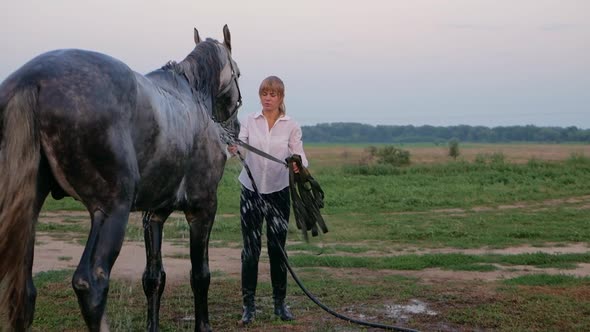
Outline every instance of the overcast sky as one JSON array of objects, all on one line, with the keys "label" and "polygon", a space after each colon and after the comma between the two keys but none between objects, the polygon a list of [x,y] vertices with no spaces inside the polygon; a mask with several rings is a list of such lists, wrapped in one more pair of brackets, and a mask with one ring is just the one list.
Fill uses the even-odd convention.
[{"label": "overcast sky", "polygon": [[267,0],[204,1],[190,0],[111,0],[91,1],[69,0],[3,0],[0,6],[0,81],[37,54],[57,48],[79,48],[100,51],[120,59],[136,71],[144,74],[158,68],[169,60],[182,60],[193,48],[193,26],[198,29],[201,36],[222,39],[222,26],[227,23],[232,33],[233,55],[242,72],[241,86],[245,100],[241,115],[260,110],[257,92],[260,81],[268,75],[277,75],[285,81],[287,111],[303,125],[331,122],[353,122],[396,125],[482,125],[491,127],[508,125],[573,126],[590,129],[590,0],[299,0],[295,1]]}]

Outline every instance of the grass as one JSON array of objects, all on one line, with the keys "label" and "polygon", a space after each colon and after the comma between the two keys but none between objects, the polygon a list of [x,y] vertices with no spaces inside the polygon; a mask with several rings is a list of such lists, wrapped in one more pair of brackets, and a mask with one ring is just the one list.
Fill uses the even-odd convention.
[{"label": "grass", "polygon": [[[79,312],[78,305],[74,291],[70,286],[70,282],[73,271],[67,270],[58,270],[60,271],[39,272],[35,277],[34,281],[38,291],[44,296],[38,296],[35,311],[35,319],[33,326],[33,331],[57,331],[65,327],[72,330],[82,331],[85,327],[84,323]],[[71,313],[79,313],[75,316]]]},{"label": "grass", "polygon": [[[371,278],[361,281],[351,292],[340,292],[341,289],[349,287],[350,279],[317,278],[314,271],[302,271],[301,275],[309,281],[307,286],[318,294],[325,303],[336,308],[340,311],[345,311],[340,304],[358,301],[375,301],[375,293],[397,294],[387,300],[404,302],[421,292],[414,278],[391,276],[379,280]],[[86,328],[80,316],[73,291],[68,288],[72,271],[64,271],[36,275],[35,282],[40,294],[45,294],[38,299],[33,331],[58,331],[67,326],[67,330],[82,331]],[[112,331],[140,331],[145,324],[145,297],[140,283],[127,281],[113,281],[110,289],[108,315]],[[313,326],[322,322],[319,317],[323,316],[294,284],[289,284],[289,306],[300,315],[298,320],[291,323],[284,323],[272,316],[272,291],[268,283],[261,283],[258,289],[258,306],[259,312],[253,330],[264,330],[281,329],[291,325],[298,330],[316,330]],[[241,315],[241,306],[239,280],[217,276],[211,282],[209,305],[214,330],[227,331],[237,330],[236,323]],[[163,296],[161,311],[161,331],[193,331],[192,293],[189,284],[185,283],[167,288]],[[339,321],[333,321],[325,325],[329,330],[340,325]],[[58,303],[60,308],[52,308]]]},{"label": "grass", "polygon": [[36,229],[39,232],[56,233],[60,234],[67,233],[79,233],[83,234],[88,232],[90,228],[89,223],[85,224],[57,223],[38,223]]},{"label": "grass", "polygon": [[571,287],[589,285],[590,283],[590,277],[579,277],[568,275],[562,274],[558,275],[540,274],[534,274],[532,275],[526,275],[510,279],[504,281],[505,284],[511,285],[534,286],[566,286]]},{"label": "grass", "polygon": [[491,329],[497,331],[586,331],[590,323],[590,317],[586,314],[590,308],[590,300],[587,295],[590,290],[590,280],[586,278],[579,278],[561,275],[553,276],[542,274],[518,277],[504,282],[507,286],[498,286],[492,301],[481,301],[473,303],[470,307],[461,307],[452,309],[448,312],[447,316],[451,322],[460,325],[467,323],[477,329]]},{"label": "grass", "polygon": [[323,184],[330,188],[338,188],[334,191],[327,191],[326,213],[353,210],[361,211],[370,205],[373,210],[385,212],[400,211],[421,211],[439,208],[469,208],[480,205],[494,205],[505,204],[517,201],[535,201],[572,195],[583,195],[587,193],[587,181],[590,181],[590,163],[582,165],[564,163],[538,163],[533,166],[526,164],[482,164],[462,162],[453,162],[440,165],[419,165],[401,169],[391,166],[345,166],[340,173],[336,171],[323,171],[320,178]]},{"label": "grass", "polygon": [[[326,192],[326,207],[322,210],[330,231],[306,244],[291,219],[287,247],[291,262],[308,288],[325,303],[342,313],[388,324],[402,325],[426,331],[590,331],[590,279],[567,274],[577,265],[590,263],[590,250],[580,253],[464,254],[461,249],[492,249],[527,246],[540,248],[590,244],[588,217],[590,185],[590,151],[587,145],[461,145],[461,156],[458,160],[428,161],[434,146],[406,144],[415,159],[409,167],[359,166],[359,158],[364,146],[311,146],[308,152],[313,166],[311,170]],[[53,271],[35,275],[39,295],[33,331],[84,331],[85,327],[70,282],[72,271]],[[362,331],[366,330],[331,318],[314,306],[290,280],[288,302],[298,319],[290,324],[279,321],[272,316],[272,291],[268,282],[260,281],[258,292],[260,313],[250,331],[292,330],[297,331]],[[211,247],[240,247],[238,161],[230,160],[220,185],[218,214],[211,235]],[[112,280],[108,308],[112,332],[145,330],[145,299],[140,281]],[[234,331],[241,311],[239,277],[213,270],[209,300],[210,317],[214,330]],[[192,294],[188,280],[167,284],[161,308],[161,331],[192,331],[194,322],[185,318],[193,316]],[[84,207],[70,199],[55,201],[48,197],[43,211],[79,210],[84,217],[63,215],[64,222],[39,222],[37,232],[60,238],[86,238],[90,225]],[[497,280],[436,279],[436,270],[484,273],[500,269],[514,274],[528,267],[547,272]],[[189,229],[183,216],[174,214],[166,223],[164,239],[188,247]],[[426,303],[437,315],[416,314],[403,318],[392,316],[387,307],[412,303],[416,299]],[[133,214],[127,228],[127,241],[144,241],[140,216]],[[556,159],[542,153],[555,148],[566,150]],[[450,252],[432,254],[431,249],[444,249]],[[558,270],[561,274],[551,274],[549,268]],[[187,260],[187,254],[173,256]],[[523,161],[523,153],[531,157]]]},{"label": "grass", "polygon": [[[533,201],[587,194],[590,181],[590,162],[588,158],[574,155],[562,162],[546,161],[535,159],[524,164],[514,164],[506,160],[495,163],[489,163],[458,161],[441,164],[419,164],[402,168],[384,165],[362,166],[353,163],[345,164],[340,167],[328,166],[313,170],[326,192],[326,207],[323,211],[328,214],[370,209],[374,212],[423,211],[439,208],[470,208],[481,205],[495,205],[506,204],[516,201]],[[241,166],[234,160],[230,160],[219,188],[219,213],[224,214],[235,214],[239,209],[236,197],[239,193],[239,185],[237,177]],[[82,209],[78,202],[68,199],[58,201],[48,198],[44,208],[48,211],[67,209]]]},{"label": "grass", "polygon": [[43,211],[85,211],[84,206],[80,202],[70,198],[63,199],[59,200],[55,200],[50,195],[46,200],[43,207]]},{"label": "grass", "polygon": [[420,270],[428,268],[438,268],[452,270],[483,271],[490,271],[495,270],[492,264],[533,266],[541,268],[559,268],[563,269],[574,268],[576,263],[590,263],[590,252],[583,254],[548,254],[539,252],[531,254],[503,255],[470,255],[458,253],[444,254],[420,254],[402,255],[387,257],[341,256],[315,255],[299,254],[290,256],[291,264],[298,267],[312,267],[353,268],[383,269],[400,270]]},{"label": "grass", "polygon": [[[590,325],[587,313],[590,306],[590,299],[584,296],[590,289],[590,279],[562,276],[534,275],[507,280],[501,283],[484,285],[480,282],[433,284],[424,284],[417,278],[394,275],[383,276],[369,275],[361,277],[357,274],[333,276],[312,268],[300,269],[300,275],[306,282],[307,287],[324,303],[337,311],[350,317],[362,318],[387,324],[411,326],[427,331],[434,330],[461,330],[534,331],[538,330],[583,331]],[[41,295],[38,301],[33,331],[61,331],[65,326],[70,331],[85,331],[73,292],[68,286],[72,271],[53,271],[36,275],[35,282]],[[272,291],[267,283],[261,283],[258,292],[258,313],[256,321],[249,331],[289,330],[302,331],[360,331],[364,330],[327,316],[320,311],[290,282],[288,290],[289,305],[298,318],[295,322],[283,323],[272,316]],[[109,318],[112,331],[129,331],[142,330],[145,325],[145,298],[139,282],[112,281],[109,299]],[[236,322],[240,316],[239,280],[221,275],[212,279],[209,304],[212,325],[218,331],[237,331]],[[189,284],[185,283],[168,286],[164,294],[161,310],[161,331],[193,331],[192,297]],[[417,298],[421,298],[436,315],[413,315],[403,321],[389,317],[388,306],[410,304]],[[436,329],[441,318],[447,329]]]}]

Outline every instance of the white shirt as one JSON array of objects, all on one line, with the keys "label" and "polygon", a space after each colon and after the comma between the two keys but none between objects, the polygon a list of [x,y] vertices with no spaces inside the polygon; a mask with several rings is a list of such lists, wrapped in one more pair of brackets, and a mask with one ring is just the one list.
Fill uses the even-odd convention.
[{"label": "white shirt", "polygon": [[[241,124],[239,136],[240,140],[281,160],[285,159],[293,154],[297,154],[301,156],[303,166],[308,167],[308,162],[303,148],[302,137],[302,132],[300,126],[290,117],[286,115],[279,117],[271,129],[268,128],[268,123],[261,111],[256,113],[249,114],[245,122]],[[246,153],[245,160],[251,172],[256,185],[260,193],[265,194],[276,192],[281,190],[289,185],[289,175],[288,168],[274,161],[269,160],[254,153],[240,149],[240,153]],[[242,170],[238,178],[240,183],[250,190],[254,191],[251,181],[245,169]]]}]

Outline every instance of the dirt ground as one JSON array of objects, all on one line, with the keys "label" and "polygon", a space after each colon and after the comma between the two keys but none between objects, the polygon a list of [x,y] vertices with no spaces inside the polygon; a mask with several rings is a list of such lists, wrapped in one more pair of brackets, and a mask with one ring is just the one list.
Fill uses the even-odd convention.
[{"label": "dirt ground", "polygon": [[[514,266],[506,267],[498,265],[498,270],[489,272],[463,271],[447,271],[436,268],[417,271],[404,271],[384,270],[380,271],[361,269],[350,270],[326,269],[331,274],[361,275],[374,274],[396,274],[417,277],[426,282],[436,283],[447,280],[482,280],[489,281],[507,278],[511,278],[521,275],[540,272],[554,274],[564,273],[561,269],[539,269],[529,266]],[[38,232],[37,237],[33,273],[37,272],[64,269],[75,269],[82,254],[84,247],[77,241],[63,237],[57,238],[48,233]],[[431,249],[417,248],[407,248],[387,255],[397,255],[422,253],[507,254],[516,254],[542,252],[554,254],[559,253],[584,253],[590,251],[588,245],[584,243],[574,243],[566,246],[549,244],[543,247],[521,246],[502,249],[466,249],[444,248]],[[111,277],[117,279],[140,280],[145,266],[145,251],[143,242],[126,241],[113,269]],[[188,282],[190,263],[188,259],[189,250],[187,246],[180,246],[164,241],[162,252],[165,271],[169,282]],[[210,268],[212,272],[218,271],[229,277],[240,278],[240,248],[223,248],[211,247],[209,250]],[[40,222],[60,222],[69,217],[84,218],[85,214],[78,212],[43,213],[40,217]],[[568,269],[565,273],[577,276],[590,276],[590,264],[579,264],[576,269]],[[259,275],[262,280],[269,279],[269,266],[263,262],[267,259],[266,253],[263,248]]]},{"label": "dirt ground", "polygon": [[[586,144],[574,144],[570,145],[556,144],[470,144],[460,146],[460,154],[459,158],[467,161],[471,161],[475,160],[477,156],[485,155],[502,154],[506,161],[517,163],[525,163],[532,159],[551,161],[565,160],[573,155],[577,155],[590,156],[590,145]],[[358,147],[341,147],[337,148],[329,147],[317,147],[313,146],[306,148],[306,153],[309,159],[314,161],[315,164],[327,165],[334,164],[339,164],[343,162],[350,163],[357,163],[361,160],[366,159],[366,148]],[[447,144],[436,147],[417,147],[398,145],[397,147],[409,151],[411,155],[411,160],[413,164],[426,164],[446,162],[450,160]]]},{"label": "dirt ground", "polygon": [[[472,294],[477,294],[478,302],[494,301],[493,294],[483,285],[497,280],[508,279],[528,274],[542,273],[551,274],[565,274],[586,277],[590,277],[590,264],[578,264],[575,269],[562,270],[553,268],[542,269],[531,266],[507,266],[497,265],[497,270],[488,272],[472,271],[451,271],[433,268],[416,271],[400,270],[377,270],[362,268],[348,269],[323,267],[318,269],[333,277],[344,277],[348,280],[384,277],[394,275],[400,275],[419,279],[421,283],[434,286],[455,283],[468,285]],[[62,234],[38,232],[35,251],[34,273],[53,270],[75,269],[82,254],[84,247],[80,243],[80,234]],[[352,304],[344,307],[340,313],[356,319],[372,321],[383,321],[383,319],[393,319],[400,324],[405,324],[410,316],[435,317],[445,308],[439,303],[427,303],[413,298],[407,303],[386,302],[381,309],[367,309],[366,304]],[[555,244],[545,242],[544,247],[520,246],[501,249],[489,248],[468,249],[407,247],[402,250],[398,248],[387,253],[379,252],[364,252],[364,256],[373,256],[438,253],[491,254],[517,254],[542,252],[551,254],[586,253],[590,251],[589,243]],[[142,241],[126,241],[111,273],[112,280],[125,280],[140,282],[145,266],[145,249]],[[167,276],[168,285],[189,285],[190,262],[188,258],[189,250],[187,243],[175,243],[164,241],[162,252],[164,266]],[[241,267],[239,243],[221,247],[213,246],[209,247],[210,271],[230,278],[239,279]],[[552,204],[573,203],[582,203],[581,208],[586,209],[590,206],[590,195],[551,200],[537,203],[527,203],[494,207],[477,207],[472,210],[535,208]],[[258,327],[248,328],[249,331],[268,331],[270,326],[277,331],[306,331],[309,326],[317,326],[319,315],[302,315],[297,319],[301,324],[296,325],[282,324],[262,324]],[[69,223],[89,219],[84,212],[57,211],[41,213],[39,223]],[[270,278],[269,263],[264,245],[259,268],[259,281],[268,282]],[[434,319],[432,325],[423,330],[456,331],[463,331],[463,329],[449,326]],[[130,222],[139,222],[141,217],[137,212],[130,216]],[[467,212],[459,209],[434,212],[454,213],[461,214]],[[189,315],[178,318],[188,323],[194,321],[193,316]],[[331,316],[321,316],[321,321],[331,322]],[[340,331],[357,331],[358,329],[347,327]],[[355,255],[351,253],[339,253],[339,255]],[[240,330],[238,325],[230,330]],[[376,331],[370,327],[367,331]],[[177,213],[176,218],[183,217]]]},{"label": "dirt ground", "polygon": [[[67,269],[75,269],[83,252],[84,247],[80,244],[55,238],[45,234],[38,234],[34,260],[33,273],[44,271]],[[145,267],[145,247],[143,243],[126,241],[114,266],[111,277],[117,279],[140,280]],[[168,257],[178,255],[188,257],[189,251],[187,247],[176,246],[164,241],[162,251],[164,266],[167,276],[167,280],[171,282],[188,279],[190,268],[190,260],[184,258]],[[240,277],[240,250],[229,248],[210,248],[209,251],[211,271],[221,271],[227,275]],[[260,264],[260,272],[265,272],[265,264]]]}]

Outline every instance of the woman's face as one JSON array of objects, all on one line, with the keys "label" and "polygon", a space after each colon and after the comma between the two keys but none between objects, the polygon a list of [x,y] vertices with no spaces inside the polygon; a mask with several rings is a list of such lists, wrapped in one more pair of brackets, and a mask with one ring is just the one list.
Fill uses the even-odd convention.
[{"label": "woman's face", "polygon": [[267,111],[271,112],[278,111],[282,101],[282,97],[277,93],[274,91],[264,90],[260,95],[260,99],[263,111]]}]

